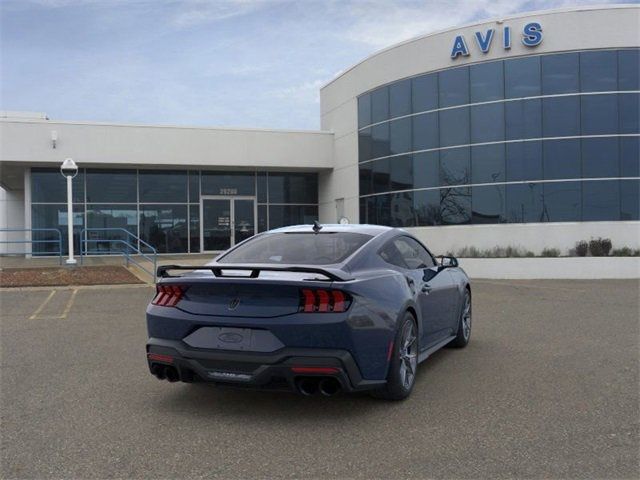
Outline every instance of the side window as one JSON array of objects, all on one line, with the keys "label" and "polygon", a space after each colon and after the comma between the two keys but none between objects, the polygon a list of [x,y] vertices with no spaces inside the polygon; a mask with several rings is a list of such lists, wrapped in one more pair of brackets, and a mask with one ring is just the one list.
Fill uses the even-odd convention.
[{"label": "side window", "polygon": [[434,260],[426,249],[415,240],[409,237],[398,237],[392,242],[400,253],[406,265],[411,269],[421,269],[435,266]]},{"label": "side window", "polygon": [[380,257],[386,262],[399,267],[404,268],[409,268],[405,262],[402,255],[396,246],[394,241],[389,241],[379,252]]}]

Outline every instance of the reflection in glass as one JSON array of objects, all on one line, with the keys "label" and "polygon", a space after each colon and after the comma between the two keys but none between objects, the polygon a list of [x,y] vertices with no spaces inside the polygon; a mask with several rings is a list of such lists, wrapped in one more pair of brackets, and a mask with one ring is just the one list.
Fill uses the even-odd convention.
[{"label": "reflection in glass", "polygon": [[432,113],[422,114],[412,117],[413,141],[413,151],[439,148],[438,112],[434,112]]},{"label": "reflection in glass", "polygon": [[409,152],[412,148],[411,138],[412,120],[410,117],[400,119],[391,121],[389,124],[390,132],[390,155]]},{"label": "reflection in glass", "polygon": [[368,162],[360,165],[359,172],[359,189],[360,195],[367,195],[373,193],[372,186],[372,167],[374,162]]},{"label": "reflection in glass", "polygon": [[371,124],[371,102],[369,94],[363,94],[358,99],[358,127],[360,128]]},{"label": "reflection in glass", "polygon": [[[132,237],[119,229],[123,229],[132,233],[133,235],[138,236],[138,229],[137,205],[87,205],[87,228],[113,229],[115,230],[97,231],[89,231],[87,234],[89,252],[98,253],[109,253],[118,252],[128,248],[123,242],[130,243]],[[94,242],[90,240],[110,240],[102,242]]]},{"label": "reflection in glass", "polygon": [[267,172],[257,172],[257,201],[260,203],[267,203]]},{"label": "reflection in glass", "polygon": [[389,135],[389,123],[384,123],[371,127],[372,149],[372,153],[371,158],[376,158],[390,155]]},{"label": "reflection in glass", "polygon": [[231,200],[224,199],[218,200],[203,199],[202,218],[202,227],[203,251],[221,251],[230,248],[231,244]]},{"label": "reflection in glass", "polygon": [[[57,205],[53,204],[32,204],[31,209],[31,228],[36,229],[46,228],[49,229],[54,228],[60,230],[62,241],[62,255],[68,255],[68,225],[67,204],[61,204]],[[59,247],[58,241],[60,237],[56,232],[33,232],[31,237],[34,242],[31,250],[34,255],[58,253]],[[78,255],[80,251],[79,239],[80,241],[80,232],[84,226],[84,205],[73,205],[74,250]],[[18,251],[19,244],[9,244],[9,251]],[[55,172],[61,177],[61,173]]]},{"label": "reflection in glass", "polygon": [[405,156],[394,157],[390,159],[390,171],[391,189],[392,191],[412,189],[413,187],[413,160],[411,155],[403,155]]},{"label": "reflection in glass", "polygon": [[152,245],[160,253],[186,253],[188,249],[189,238],[188,233],[187,205],[140,205],[140,235],[141,239]]},{"label": "reflection in glass", "polygon": [[415,154],[413,156],[413,180],[414,188],[423,188],[439,186],[439,154],[438,150],[433,152],[426,152]]},{"label": "reflection in glass", "polygon": [[640,177],[640,137],[624,137],[619,139],[620,141],[620,159],[621,177]]},{"label": "reflection in glass", "polygon": [[314,204],[318,202],[318,182],[316,173],[285,173],[269,172],[268,179],[269,203],[312,203]]},{"label": "reflection in glass", "polygon": [[189,171],[189,202],[200,202],[200,171]]},{"label": "reflection in glass", "polygon": [[636,134],[640,133],[640,94],[635,94],[627,93],[618,95],[620,116],[619,120],[620,124],[619,129],[619,133],[626,134]]},{"label": "reflection in glass", "polygon": [[479,143],[504,140],[505,131],[504,108],[504,103],[478,105],[471,107],[471,143]]},{"label": "reflection in glass", "polygon": [[542,137],[542,99],[527,99],[529,100],[513,101],[504,104],[505,110],[505,127],[507,140],[535,138]]},{"label": "reflection in glass", "polygon": [[435,189],[433,190],[427,190],[415,191],[413,197],[415,214],[417,218],[417,225],[422,226],[442,225],[442,216],[440,206],[440,190]]},{"label": "reflection in glass", "polygon": [[377,193],[386,192],[390,190],[390,159],[383,159],[372,162],[373,189],[373,193]]},{"label": "reflection in glass", "polygon": [[439,108],[458,105],[469,104],[469,67],[460,67],[439,72]]},{"label": "reflection in glass", "polygon": [[640,49],[632,49],[628,50],[622,50],[618,51],[618,88],[620,91],[633,90],[640,90]]},{"label": "reflection in glass", "polygon": [[544,178],[548,180],[553,179],[571,179],[580,178],[581,174],[580,139],[566,139],[564,140],[550,140],[543,142],[544,155],[543,158]]},{"label": "reflection in glass", "polygon": [[389,87],[390,113],[390,118],[393,118],[410,114],[412,107],[411,80],[407,79],[396,82]]},{"label": "reflection in glass", "polygon": [[359,163],[373,158],[373,153],[371,133],[371,128],[367,128],[358,132],[358,137]]},{"label": "reflection in glass", "polygon": [[200,204],[190,204],[189,207],[189,231],[190,253],[196,253],[200,252]]},{"label": "reflection in glass", "polygon": [[620,216],[620,220],[640,220],[640,180],[622,180],[620,183],[620,203],[621,207]]},{"label": "reflection in glass", "polygon": [[468,187],[460,187],[458,188],[444,188],[440,189],[440,201],[442,222],[444,225],[461,224],[469,223],[471,219],[471,189]]},{"label": "reflection in glass", "polygon": [[260,233],[268,230],[268,220],[267,213],[268,209],[267,205],[258,205],[258,233]]},{"label": "reflection in glass", "polygon": [[[35,203],[41,202],[50,203],[67,203],[66,178],[61,174],[59,169],[45,169],[31,168],[31,201]],[[79,169],[78,174],[72,179],[73,199],[73,203],[84,203],[84,173],[83,169]]]},{"label": "reflection in glass", "polygon": [[619,164],[618,145],[619,139],[615,137],[609,137],[605,138],[582,138],[582,178],[592,178],[619,177]]},{"label": "reflection in glass", "polygon": [[465,145],[470,143],[469,121],[469,107],[464,107],[448,110],[441,110],[439,114],[440,140],[440,147],[460,145]]},{"label": "reflection in glass", "polygon": [[462,185],[470,183],[470,164],[469,147],[458,148],[445,150],[440,151],[440,185]]},{"label": "reflection in glass", "polygon": [[545,55],[541,57],[542,63],[542,91],[543,95],[547,95],[579,92],[579,53],[569,53],[563,54]]},{"label": "reflection in glass", "polygon": [[181,203],[187,202],[187,171],[149,171],[139,170],[139,188],[140,202],[158,202]]},{"label": "reflection in glass", "polygon": [[543,221],[543,188],[542,184],[534,183],[526,184],[510,184],[506,185],[507,212],[507,221],[511,223],[534,223]]},{"label": "reflection in glass", "polygon": [[472,215],[471,222],[474,224],[488,224],[503,223],[505,220],[505,185],[490,185],[488,186],[472,187]]},{"label": "reflection in glass", "polygon": [[505,61],[504,67],[505,71],[505,98],[516,98],[540,95],[541,90],[540,81],[540,57],[536,56],[522,58]]},{"label": "reflection in glass", "polygon": [[536,141],[534,142],[515,142],[506,144],[506,175],[507,181],[543,180],[542,141]]},{"label": "reflection in glass", "polygon": [[87,192],[86,194],[88,203],[124,203],[137,201],[137,176],[135,170],[94,170],[88,169],[86,183]]},{"label": "reflection in glass", "polygon": [[586,51],[580,53],[580,74],[581,88],[582,92],[603,91],[616,91],[618,86],[617,77],[617,51]]},{"label": "reflection in glass", "polygon": [[502,61],[477,64],[470,66],[470,99],[471,103],[499,100],[504,98],[504,74]]},{"label": "reflection in glass", "polygon": [[607,220],[612,221],[619,220],[620,208],[620,200],[619,181],[585,181],[582,185],[582,198],[583,202],[582,217],[582,221],[598,221]]},{"label": "reflection in glass", "polygon": [[390,199],[390,204],[391,226],[396,227],[410,227],[416,225],[416,221],[413,206],[413,192],[400,192],[398,193],[391,194]]},{"label": "reflection in glass", "polygon": [[544,193],[543,221],[552,222],[575,222],[581,220],[581,182],[554,182],[542,184]]},{"label": "reflection in glass", "polygon": [[471,183],[475,184],[480,183],[493,183],[505,181],[505,144],[495,144],[493,145],[475,146],[471,148]]},{"label": "reflection in glass", "polygon": [[438,77],[437,73],[433,73],[416,77],[412,79],[412,109],[413,113],[424,112],[424,111],[433,110],[438,108]]},{"label": "reflection in glass", "polygon": [[378,89],[370,93],[371,103],[371,123],[376,123],[389,119],[389,91],[387,86]]},{"label": "reflection in glass", "polygon": [[585,135],[611,134],[618,133],[618,95],[610,94],[608,95],[586,95],[581,97],[581,120],[582,134]]},{"label": "reflection in glass", "polygon": [[282,205],[269,205],[269,228],[272,229],[290,225],[307,224],[311,224],[318,219],[318,206]]},{"label": "reflection in glass", "polygon": [[234,202],[234,221],[233,225],[234,229],[234,244],[237,244],[247,239],[255,234],[254,202],[253,200],[236,199]]},{"label": "reflection in glass", "polygon": [[543,136],[548,137],[573,136],[580,135],[580,97],[576,96],[569,96],[567,97],[555,97],[543,99]]}]

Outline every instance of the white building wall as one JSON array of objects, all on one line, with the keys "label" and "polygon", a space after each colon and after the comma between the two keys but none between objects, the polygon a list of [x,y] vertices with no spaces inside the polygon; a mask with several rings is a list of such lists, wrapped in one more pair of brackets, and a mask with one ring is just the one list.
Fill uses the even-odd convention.
[{"label": "white building wall", "polygon": [[[5,229],[21,229],[25,228],[24,222],[25,218],[24,211],[25,213],[24,191],[20,190],[6,190],[0,186],[0,230]],[[25,251],[25,244],[19,243],[4,243],[7,241],[24,240],[25,236],[24,232],[0,232],[0,254],[11,252],[15,252],[20,253]]]}]

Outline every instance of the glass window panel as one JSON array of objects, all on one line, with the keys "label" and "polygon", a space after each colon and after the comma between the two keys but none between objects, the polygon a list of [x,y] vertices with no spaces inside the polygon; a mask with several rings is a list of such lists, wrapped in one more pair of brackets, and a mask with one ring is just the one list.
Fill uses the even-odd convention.
[{"label": "glass window panel", "polygon": [[201,173],[202,195],[255,195],[255,174],[252,172],[214,172],[209,171]]},{"label": "glass window panel", "polygon": [[417,115],[412,117],[413,137],[413,150],[422,150],[438,148],[439,144],[438,113],[433,111],[432,113]]},{"label": "glass window panel", "polygon": [[411,83],[411,79],[403,80],[390,85],[389,89],[390,105],[390,118],[407,115],[411,113],[412,106]]},{"label": "glass window panel", "polygon": [[504,62],[505,78],[505,98],[516,98],[540,95],[541,91],[540,80],[541,73],[540,62],[540,57],[536,56],[531,56],[523,58],[507,60]]},{"label": "glass window panel", "polygon": [[416,221],[413,206],[413,192],[401,192],[390,195],[390,226],[397,227],[410,227],[416,225]]},{"label": "glass window panel", "polygon": [[272,229],[293,225],[307,224],[311,224],[318,219],[318,206],[284,205],[269,205],[269,228]]},{"label": "glass window panel", "polygon": [[189,202],[200,202],[200,171],[189,171]]},{"label": "glass window panel", "polygon": [[534,223],[542,221],[543,213],[543,184],[537,183],[529,183],[527,184],[510,184],[506,185],[507,210],[507,221],[510,223]]},{"label": "glass window panel", "polygon": [[572,222],[581,221],[581,182],[553,182],[544,184],[544,196],[543,221],[556,222],[563,222],[567,221]]},{"label": "glass window panel", "polygon": [[414,188],[422,188],[435,187],[439,186],[439,152],[435,151],[415,154],[413,156],[413,164]]},{"label": "glass window panel", "polygon": [[477,64],[470,66],[470,99],[471,103],[504,99],[504,78],[503,61]]},{"label": "glass window panel", "polygon": [[505,131],[504,130],[504,103],[498,103],[496,104],[478,105],[471,107],[471,143],[479,143],[504,140]]},{"label": "glass window panel", "polygon": [[383,159],[372,162],[373,189],[373,193],[377,193],[386,192],[390,190],[390,159]]},{"label": "glass window panel", "polygon": [[580,53],[580,70],[581,92],[602,91],[617,91],[617,51],[586,51]]},{"label": "glass window panel", "polygon": [[440,189],[440,200],[442,224],[446,225],[459,224],[465,224],[470,222],[471,218],[471,190],[468,186],[463,188],[446,188]]},{"label": "glass window panel", "polygon": [[387,194],[385,195],[381,195],[370,197],[370,212],[369,214],[373,220],[375,224],[390,226],[391,224],[390,207],[390,203],[391,195]]},{"label": "glass window panel", "polygon": [[374,162],[368,162],[360,165],[359,170],[359,195],[366,195],[372,193],[372,167]]},{"label": "glass window panel", "polygon": [[536,141],[534,142],[524,142],[510,143],[506,144],[506,171],[507,181],[539,180],[543,180],[542,142]]},{"label": "glass window panel", "polygon": [[582,196],[583,202],[582,217],[582,221],[615,221],[620,219],[620,200],[619,181],[584,181],[582,187]]},{"label": "glass window panel", "polygon": [[376,125],[371,128],[372,140],[372,153],[371,158],[376,158],[390,155],[389,134],[389,123],[384,123],[382,124]]},{"label": "glass window panel", "polygon": [[389,119],[389,92],[388,87],[385,86],[371,92],[371,123],[376,123]]},{"label": "glass window panel", "polygon": [[631,50],[622,50],[618,51],[618,88],[620,91],[631,90],[640,90],[640,49],[635,49]]},{"label": "glass window panel", "polygon": [[[48,203],[67,203],[66,178],[61,174],[59,169],[45,169],[31,168],[31,201],[35,203],[41,202]],[[74,203],[84,203],[84,169],[79,169],[78,174],[72,179],[72,194]]]},{"label": "glass window panel", "polygon": [[187,253],[189,242],[187,220],[187,205],[140,205],[140,235],[141,239],[154,246],[159,253]]},{"label": "glass window panel", "polygon": [[505,220],[505,185],[492,185],[490,186],[472,187],[472,212],[471,223],[478,224],[488,224],[503,223]]},{"label": "glass window panel", "polygon": [[257,205],[258,215],[258,233],[260,233],[269,230],[268,223],[268,209],[267,205]]},{"label": "glass window panel", "polygon": [[636,134],[640,133],[640,95],[636,94],[619,94],[618,96],[620,111],[620,124],[619,133],[628,134]]},{"label": "glass window panel", "polygon": [[[88,248],[90,252],[99,253],[111,253],[120,252],[127,248],[123,242],[129,243],[132,238],[120,229],[128,231],[138,237],[138,215],[137,206],[135,205],[87,205],[87,228],[109,229],[111,230],[96,230],[87,232]],[[90,241],[92,240],[105,240],[103,241]]]},{"label": "glass window panel", "polygon": [[[61,246],[63,255],[68,255],[68,217],[66,204],[52,205],[32,204],[31,209],[31,228],[36,229],[58,229],[61,234],[51,231],[43,231],[33,232],[31,237],[33,241],[32,246],[32,253],[35,255],[45,255],[50,254],[57,255],[60,248],[59,239],[63,240]],[[81,231],[84,227],[84,205],[73,205],[73,222],[74,250],[78,255],[80,251],[79,239]],[[23,246],[18,244],[8,244],[8,251],[18,251]],[[58,171],[57,175],[62,176]]]},{"label": "glass window panel", "polygon": [[542,67],[542,91],[544,95],[571,93],[579,92],[579,53],[569,53],[565,54],[545,55],[541,57]]},{"label": "glass window panel", "polygon": [[609,134],[618,133],[618,98],[616,94],[610,95],[586,95],[581,97],[581,120],[582,134],[586,135]]},{"label": "glass window panel", "polygon": [[621,177],[636,177],[640,176],[640,137],[622,137],[620,140],[620,159]]},{"label": "glass window panel", "polygon": [[135,170],[87,170],[86,189],[87,187],[87,202],[94,203],[124,203],[137,201],[137,175]]},{"label": "glass window panel", "polygon": [[367,128],[358,132],[358,153],[360,162],[368,160],[373,158],[372,153],[372,147],[371,128]]},{"label": "glass window panel", "polygon": [[413,197],[414,205],[414,209],[417,219],[417,226],[425,226],[442,225],[442,218],[440,204],[440,190],[435,189],[433,190],[427,190],[415,191]]},{"label": "glass window panel", "polygon": [[395,157],[390,159],[390,171],[391,189],[392,191],[413,189],[413,160],[411,155]]},{"label": "glass window panel", "polygon": [[543,136],[548,137],[571,136],[576,136],[580,135],[580,97],[576,96],[569,96],[571,97],[543,98]]},{"label": "glass window panel", "polygon": [[439,72],[439,107],[442,108],[450,106],[469,104],[469,67],[459,67]]},{"label": "glass window panel", "polygon": [[415,113],[438,109],[438,76],[435,72],[434,74],[423,75],[412,79],[412,111]]},{"label": "glass window panel", "polygon": [[471,148],[471,173],[472,171],[471,183],[475,184],[480,183],[492,183],[505,181],[505,144],[497,144],[495,145],[476,146]]},{"label": "glass window panel", "polygon": [[440,147],[459,145],[465,145],[470,143],[469,120],[469,107],[439,111]]},{"label": "glass window panel", "polygon": [[187,196],[187,171],[148,171],[140,170],[138,173],[140,202],[156,202],[185,203],[188,201]]},{"label": "glass window panel", "polygon": [[586,138],[582,139],[582,160],[583,164],[582,171],[582,177],[587,178],[592,178],[619,177],[619,161],[618,142],[618,137],[610,138]]},{"label": "glass window panel", "polygon": [[640,220],[640,180],[624,180],[620,182],[621,211],[620,214],[620,220]]},{"label": "glass window panel", "polygon": [[257,201],[261,203],[267,203],[267,193],[268,189],[267,176],[267,172],[257,172],[257,182],[256,180],[257,187]]},{"label": "glass window panel", "polygon": [[534,138],[538,138],[542,137],[542,99],[530,99],[526,100],[505,102],[505,134],[507,140]]},{"label": "glass window panel", "polygon": [[200,204],[190,204],[189,207],[189,220],[190,224],[189,227],[189,231],[190,253],[196,253],[200,252]]},{"label": "glass window panel", "polygon": [[411,151],[412,145],[411,141],[412,131],[411,118],[406,118],[392,121],[389,123],[390,135],[390,154],[395,154],[404,153]]},{"label": "glass window panel", "polygon": [[544,178],[549,179],[581,178],[580,139],[569,139],[567,140],[550,140],[543,143],[544,156],[543,154]]},{"label": "glass window panel", "polygon": [[443,150],[440,153],[440,185],[444,186],[449,185],[462,185],[470,183],[470,156],[468,147]]},{"label": "glass window panel", "polygon": [[305,203],[314,204],[318,203],[318,179],[316,173],[275,173],[269,172],[268,179],[269,203]]},{"label": "glass window panel", "polygon": [[358,124],[359,128],[366,126],[372,123],[371,120],[371,99],[369,94],[363,94],[358,99]]}]

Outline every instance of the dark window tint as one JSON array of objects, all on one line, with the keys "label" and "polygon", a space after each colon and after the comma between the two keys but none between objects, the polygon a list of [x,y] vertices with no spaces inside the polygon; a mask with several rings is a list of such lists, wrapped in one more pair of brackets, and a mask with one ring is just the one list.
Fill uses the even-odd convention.
[{"label": "dark window tint", "polygon": [[504,140],[505,131],[504,130],[504,103],[478,105],[471,107],[471,143],[479,143]]},{"label": "dark window tint", "polygon": [[504,62],[505,78],[505,98],[516,98],[540,95],[541,91],[540,80],[540,57],[534,56],[518,59],[508,60]]},{"label": "dark window tint", "polygon": [[538,183],[529,183],[527,184],[510,184],[506,185],[507,212],[507,221],[511,223],[532,223],[541,222],[543,217],[543,185]]},{"label": "dark window tint", "polygon": [[397,227],[410,227],[415,226],[416,222],[413,206],[413,192],[398,192],[390,195],[390,218],[391,216],[390,226]]},{"label": "dark window tint", "polygon": [[[33,204],[31,207],[31,228],[36,229],[58,229],[60,234],[54,231],[36,231],[32,233],[31,238],[33,240],[32,247],[33,254],[38,255],[58,254],[61,248],[63,256],[68,254],[68,223],[67,204],[51,205]],[[73,205],[73,215],[74,251],[78,254],[80,247],[79,243],[80,233],[84,225],[84,205]],[[10,252],[17,252],[22,245],[18,244],[9,244],[5,248]],[[88,249],[92,251],[93,245],[88,242]],[[11,236],[11,239],[18,239]]]},{"label": "dark window tint", "polygon": [[475,224],[486,224],[503,223],[505,220],[505,185],[491,185],[489,186],[472,187],[472,217],[471,222]]},{"label": "dark window tint", "polygon": [[390,159],[386,158],[388,159],[383,159],[372,162],[373,193],[377,193],[386,192],[390,190]]},{"label": "dark window tint", "polygon": [[579,92],[580,88],[579,81],[579,53],[570,53],[568,54],[545,55],[541,57],[542,67],[542,93],[545,95],[569,93]]},{"label": "dark window tint", "polygon": [[[52,203],[67,203],[66,178],[62,176],[59,169],[37,169],[35,168],[31,170],[31,201],[35,203],[39,202]],[[84,203],[84,172],[80,169],[78,174],[72,179],[73,203]]]},{"label": "dark window tint", "polygon": [[412,117],[413,137],[413,150],[422,150],[438,148],[439,144],[438,112],[432,112],[432,113],[417,115]]},{"label": "dark window tint", "polygon": [[231,251],[217,261],[222,263],[261,264],[297,264],[326,265],[342,262],[372,238],[370,235],[349,232],[323,233],[316,234],[310,233],[273,233],[255,237]]},{"label": "dark window tint", "polygon": [[372,172],[373,162],[368,162],[360,165],[359,172],[359,191],[360,195],[367,195],[372,193]]},{"label": "dark window tint", "polygon": [[619,181],[584,181],[582,187],[582,197],[583,201],[582,216],[582,221],[612,221],[619,220],[620,210],[620,200]]},{"label": "dark window tint", "polygon": [[184,253],[188,251],[188,230],[187,205],[140,205],[140,237],[145,241],[155,247],[159,253]]},{"label": "dark window tint", "polygon": [[371,120],[371,100],[369,94],[365,94],[358,98],[358,126],[363,127],[372,123]]},{"label": "dark window tint", "polygon": [[390,195],[379,195],[377,196],[368,198],[367,211],[367,223],[383,225],[391,225],[390,208]]},{"label": "dark window tint", "polygon": [[94,203],[116,203],[137,202],[137,191],[136,170],[87,170],[87,202]]},{"label": "dark window tint", "polygon": [[371,128],[372,140],[372,153],[371,157],[376,158],[390,155],[389,134],[389,123],[384,123],[382,124],[376,125]]},{"label": "dark window tint", "polygon": [[506,144],[506,175],[507,181],[539,180],[543,179],[542,160],[542,142],[536,141],[534,142],[518,142]]},{"label": "dark window tint", "polygon": [[620,182],[620,194],[621,200],[620,205],[621,209],[620,218],[622,220],[640,220],[640,180],[624,180]]},{"label": "dark window tint", "polygon": [[267,173],[265,172],[258,172],[257,175],[257,179],[256,183],[257,187],[257,201],[260,203],[267,203],[267,198],[268,198],[267,194],[268,190]]},{"label": "dark window tint", "polygon": [[390,114],[390,118],[407,115],[411,113],[412,106],[411,85],[411,80],[408,79],[397,82],[393,84],[389,87]]},{"label": "dark window tint", "polygon": [[431,152],[418,153],[413,155],[413,176],[414,188],[423,188],[439,186],[439,152],[435,151]]},{"label": "dark window tint", "polygon": [[431,74],[418,77],[412,79],[412,110],[414,113],[437,109],[438,107],[438,78],[437,74]]},{"label": "dark window tint", "polygon": [[371,133],[371,128],[367,128],[362,130],[358,132],[358,156],[360,162],[368,160],[374,157],[372,155],[373,151]]},{"label": "dark window tint", "polygon": [[370,93],[371,101],[371,122],[375,123],[389,119],[389,92],[388,87],[382,87]]},{"label": "dark window tint", "polygon": [[636,94],[618,94],[620,113],[620,122],[619,133],[626,134],[636,134],[640,133],[640,95]]},{"label": "dark window tint", "polygon": [[471,218],[471,190],[468,186],[463,188],[444,188],[440,190],[440,198],[442,224],[446,225],[457,224],[462,224],[469,223]]},{"label": "dark window tint", "polygon": [[613,51],[590,51],[580,53],[580,71],[581,89],[584,92],[599,91],[617,91],[617,52]]},{"label": "dark window tint", "polygon": [[439,108],[457,105],[469,104],[469,71],[468,67],[461,67],[443,71],[439,73]]},{"label": "dark window tint", "polygon": [[505,144],[496,144],[494,145],[476,146],[471,148],[471,173],[472,171],[471,183],[492,183],[505,181]]},{"label": "dark window tint", "polygon": [[200,204],[190,204],[189,207],[189,220],[190,224],[189,226],[190,230],[189,232],[190,252],[195,253],[200,252]]},{"label": "dark window tint", "polygon": [[318,220],[318,206],[284,205],[269,205],[269,228],[272,229],[299,224],[311,224],[316,220]]},{"label": "dark window tint", "polygon": [[[404,236],[394,239],[392,242],[401,256],[406,266],[410,269],[423,269],[435,266],[435,263],[433,259],[426,249],[415,240],[412,238]],[[381,253],[384,259],[384,253]]]},{"label": "dark window tint", "polygon": [[635,49],[633,50],[622,50],[618,52],[618,68],[619,82],[618,89],[622,91],[627,90],[640,90],[640,49]]},{"label": "dark window tint", "polygon": [[432,190],[414,191],[414,210],[418,225],[423,226],[430,226],[442,224],[442,218],[440,204],[440,191],[436,189]]},{"label": "dark window tint", "polygon": [[462,185],[470,183],[470,168],[469,147],[450,149],[440,151],[440,185]]},{"label": "dark window tint", "polygon": [[458,145],[470,144],[469,120],[469,107],[465,107],[448,110],[439,111],[440,147]]},{"label": "dark window tint", "polygon": [[258,205],[257,209],[258,211],[258,233],[260,233],[269,230],[268,223],[268,209],[267,205]]},{"label": "dark window tint", "polygon": [[270,203],[303,203],[314,204],[318,202],[318,185],[317,174],[313,173],[281,173],[269,172],[268,177],[268,190]]},{"label": "dark window tint", "polygon": [[379,254],[382,259],[386,262],[392,265],[407,269],[409,268],[404,260],[403,256],[393,241],[389,241],[380,251]]},{"label": "dark window tint", "polygon": [[202,181],[202,195],[255,195],[255,174],[252,172],[202,172],[201,183]]},{"label": "dark window tint", "polygon": [[569,139],[567,140],[551,140],[543,142],[544,148],[544,179],[550,179],[581,178],[580,139]]},{"label": "dark window tint", "polygon": [[189,171],[189,202],[200,202],[200,175],[199,171]]},{"label": "dark window tint", "polygon": [[504,105],[505,111],[505,135],[507,140],[534,138],[538,138],[542,137],[542,99],[531,99],[527,100],[506,102]]},{"label": "dark window tint", "polygon": [[618,133],[618,97],[614,94],[608,95],[586,95],[581,97],[581,120],[582,134],[587,135],[610,134]]},{"label": "dark window tint", "polygon": [[640,176],[640,137],[622,137],[620,140],[620,159],[621,177],[636,177]]},{"label": "dark window tint", "polygon": [[503,61],[484,63],[470,66],[470,99],[471,103],[496,100],[504,98],[504,82]]},{"label": "dark window tint", "polygon": [[582,158],[583,162],[582,177],[588,178],[599,177],[619,177],[619,154],[618,149],[619,139],[616,137],[610,138],[586,138],[582,139]]},{"label": "dark window tint", "polygon": [[398,190],[407,190],[413,188],[413,160],[411,155],[404,155],[389,159],[390,163],[391,181],[391,190],[395,191]]},{"label": "dark window tint", "polygon": [[408,117],[392,121],[389,123],[390,139],[390,154],[394,154],[405,153],[411,150],[412,146],[411,142],[412,130],[411,118]]},{"label": "dark window tint", "polygon": [[556,222],[568,221],[573,222],[581,220],[581,182],[553,182],[544,184],[544,200],[543,221]]},{"label": "dark window tint", "polygon": [[543,135],[546,137],[571,136],[576,136],[580,135],[580,97],[576,96],[548,98],[543,99]]},{"label": "dark window tint", "polygon": [[181,203],[187,202],[187,171],[145,171],[141,170],[139,173],[139,188],[140,202],[158,202]]}]

